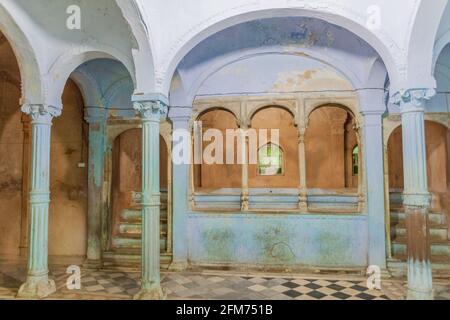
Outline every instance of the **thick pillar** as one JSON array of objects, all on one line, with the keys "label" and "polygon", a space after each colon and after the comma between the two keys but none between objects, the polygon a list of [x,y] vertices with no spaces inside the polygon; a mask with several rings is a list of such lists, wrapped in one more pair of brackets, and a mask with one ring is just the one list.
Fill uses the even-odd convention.
[{"label": "thick pillar", "polygon": [[403,203],[406,215],[408,258],[408,300],[433,300],[432,270],[430,259],[430,247],[428,221],[428,213],[431,201],[431,197],[428,189],[426,159],[425,132],[424,114],[425,110],[424,102],[434,96],[434,90],[420,89],[415,89],[398,93],[393,97],[396,104],[400,106],[402,118],[404,172],[404,186]]},{"label": "thick pillar", "polygon": [[[362,111],[364,124],[363,132],[364,134],[364,143],[363,147],[367,190],[367,204],[369,236],[369,243],[368,262],[370,266],[377,266],[382,270],[386,270],[386,248],[385,219],[385,201],[384,178],[382,116],[387,109],[379,106],[372,108],[366,105],[364,109],[368,111]],[[380,98],[380,105],[382,104]]]},{"label": "thick pillar", "polygon": [[173,159],[178,158],[173,163],[173,195],[175,195],[173,202],[173,260],[170,269],[173,271],[182,271],[187,269],[188,265],[188,239],[187,235],[188,229],[189,193],[189,187],[191,151],[191,135],[189,131],[189,125],[192,107],[187,108],[172,108],[169,115],[173,125],[173,142],[178,146],[173,148]]},{"label": "thick pillar", "polygon": [[84,265],[89,268],[100,268],[102,265],[102,214],[103,203],[102,198],[103,190],[105,143],[105,133],[106,124],[105,109],[97,107],[87,107],[85,120],[89,123],[89,152],[88,175],[88,232],[87,259]]},{"label": "thick pillar", "polygon": [[142,193],[141,197],[142,211],[142,237],[141,290],[135,297],[136,300],[160,300],[165,298],[160,282],[160,189],[160,165],[159,161],[160,147],[160,126],[161,118],[167,115],[167,107],[164,102],[148,99],[143,96],[134,100],[134,109],[139,112],[142,120]]},{"label": "thick pillar", "polygon": [[56,291],[55,282],[48,277],[48,228],[50,193],[50,155],[52,118],[60,115],[61,110],[55,107],[38,104],[34,105],[29,104],[22,107],[22,111],[30,116],[32,120],[31,124],[32,130],[32,152],[30,197],[29,201],[30,205],[29,230],[28,272],[26,281],[19,290],[18,295],[19,298],[44,298]]}]

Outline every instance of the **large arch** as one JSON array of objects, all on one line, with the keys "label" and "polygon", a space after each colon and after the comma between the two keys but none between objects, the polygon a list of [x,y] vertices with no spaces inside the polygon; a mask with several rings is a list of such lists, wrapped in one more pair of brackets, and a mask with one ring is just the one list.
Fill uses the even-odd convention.
[{"label": "large arch", "polygon": [[0,4],[0,30],[8,40],[14,51],[19,66],[22,85],[22,104],[29,103],[34,103],[38,104],[44,102],[44,96],[41,78],[41,74],[42,74],[39,63],[34,50],[29,40],[18,24],[1,2]]},{"label": "large arch", "polygon": [[155,81],[155,77],[154,56],[152,48],[154,48],[153,39],[150,35],[149,27],[145,22],[142,16],[142,11],[138,2],[125,0],[115,0],[129,26],[137,43],[137,47],[134,51],[133,54],[135,66],[141,66],[145,64],[146,68],[136,68],[136,93],[147,93],[154,92],[156,84]]},{"label": "large arch", "polygon": [[133,62],[116,50],[98,51],[84,48],[82,51],[78,50],[75,52],[69,52],[60,57],[53,65],[50,70],[46,79],[48,90],[48,100],[50,104],[60,107],[61,105],[61,96],[65,85],[70,76],[78,67],[87,62],[99,59],[108,59],[117,61],[122,63],[126,68],[135,86],[134,67]]},{"label": "large arch", "polygon": [[[414,20],[414,24],[411,29],[408,50],[408,56],[406,69],[402,75],[402,88],[436,88],[436,82],[433,76],[434,62],[434,50],[436,37],[444,10],[447,4],[446,0],[439,0],[434,2],[431,6],[428,1],[421,1],[416,10],[416,15]],[[443,49],[442,43],[439,43],[437,49],[438,51]]]},{"label": "large arch", "polygon": [[[263,48],[245,50],[237,52],[224,58],[219,59],[197,77],[190,87],[184,88],[180,95],[173,96],[171,93],[171,103],[174,102],[174,105],[178,106],[185,105],[192,105],[193,102],[197,93],[201,87],[211,76],[230,65],[238,61],[249,59],[257,56],[278,54],[282,55],[305,56],[323,63],[331,67],[350,82],[354,88],[363,88],[365,83],[365,79],[363,79],[353,72],[353,70],[333,57],[312,51],[305,48],[290,48],[290,50],[284,50],[280,48],[273,47]],[[385,82],[385,74],[383,80]]]},{"label": "large arch", "polygon": [[[161,87],[162,92],[167,94],[171,85],[171,81],[176,69],[183,58],[197,45],[204,40],[218,32],[238,24],[259,19],[279,17],[303,17],[318,18],[332,24],[339,26],[352,32],[372,46],[382,58],[387,70],[392,83],[397,83],[400,79],[395,60],[388,46],[378,37],[364,26],[356,22],[356,21],[329,11],[308,9],[290,8],[271,8],[252,11],[233,16],[232,14],[220,20],[210,24],[209,26],[189,37],[187,41],[178,46],[176,50],[173,58],[164,65],[164,71],[165,77]],[[396,46],[393,42],[391,46]]]}]

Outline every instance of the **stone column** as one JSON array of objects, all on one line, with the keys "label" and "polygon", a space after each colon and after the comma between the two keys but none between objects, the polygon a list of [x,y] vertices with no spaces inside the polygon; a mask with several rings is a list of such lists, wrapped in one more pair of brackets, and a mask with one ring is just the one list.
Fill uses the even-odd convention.
[{"label": "stone column", "polygon": [[249,162],[249,146],[248,125],[245,123],[243,123],[239,131],[240,136],[239,143],[242,143],[240,148],[241,152],[239,161],[241,164],[241,211],[249,211],[249,178],[248,174]]},{"label": "stone column", "polygon": [[157,100],[147,99],[143,96],[134,100],[134,109],[139,112],[142,120],[142,193],[141,197],[142,211],[142,237],[141,290],[134,298],[137,300],[160,300],[166,298],[160,283],[160,177],[160,165],[159,161],[160,145],[160,126],[161,118],[167,115],[167,107],[165,103]]},{"label": "stone column", "polygon": [[302,126],[303,127],[299,127],[298,136],[299,163],[299,174],[300,178],[299,191],[299,209],[302,213],[306,213],[308,210],[307,200],[308,201],[307,195],[306,172],[306,158],[305,143],[306,127]]},{"label": "stone column", "polygon": [[32,120],[31,124],[32,130],[32,161],[31,174],[29,230],[28,272],[26,281],[19,290],[18,295],[19,298],[44,298],[56,291],[55,282],[48,277],[48,228],[50,193],[50,156],[52,119],[60,115],[62,110],[54,107],[40,104],[31,104],[22,106],[22,111],[30,116]]},{"label": "stone column", "polygon": [[[369,250],[368,255],[368,262],[370,266],[377,266],[382,270],[386,271],[386,245],[385,222],[385,202],[384,179],[383,148],[382,116],[386,111],[385,107],[380,108],[379,106],[370,109],[367,105],[361,108],[363,109],[362,114],[364,118],[363,130],[364,132],[364,143],[363,147],[367,192],[367,201],[369,241],[368,246]],[[383,103],[380,98],[380,105]]]},{"label": "stone column", "polygon": [[400,106],[402,117],[404,172],[404,187],[403,202],[406,216],[408,258],[408,300],[433,300],[432,270],[430,259],[430,247],[428,221],[428,213],[431,201],[431,196],[428,190],[425,137],[424,102],[429,99],[435,94],[434,90],[420,89],[411,89],[394,95],[393,102]]},{"label": "stone column", "polygon": [[189,131],[189,125],[192,107],[184,108],[172,108],[169,115],[173,125],[173,132],[177,134],[172,136],[174,140],[173,152],[172,157],[174,158],[173,167],[173,195],[175,195],[173,202],[173,260],[170,269],[173,271],[182,271],[187,269],[188,265],[188,236],[187,238],[188,226],[189,196],[189,187],[191,151],[191,135]]},{"label": "stone column", "polygon": [[104,170],[105,140],[106,117],[104,108],[94,107],[87,107],[85,120],[89,123],[89,146],[88,181],[88,230],[87,259],[84,265],[89,268],[100,268],[102,265],[102,213],[103,205],[102,196],[103,192]]}]

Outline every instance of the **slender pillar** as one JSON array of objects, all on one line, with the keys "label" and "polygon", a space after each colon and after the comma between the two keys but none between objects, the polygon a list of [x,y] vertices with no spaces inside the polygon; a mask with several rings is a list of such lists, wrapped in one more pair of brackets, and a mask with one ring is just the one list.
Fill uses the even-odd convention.
[{"label": "slender pillar", "polygon": [[433,300],[432,269],[430,259],[430,247],[428,221],[428,214],[431,202],[431,196],[428,190],[426,159],[425,132],[424,114],[425,110],[424,102],[434,95],[434,90],[420,89],[415,89],[397,93],[393,98],[395,103],[400,106],[402,118],[404,172],[404,187],[403,202],[406,216],[408,258],[408,292],[407,299],[412,300]]},{"label": "slender pillar", "polygon": [[364,119],[364,144],[363,148],[367,190],[367,203],[369,236],[369,247],[368,262],[370,266],[377,266],[382,270],[386,270],[386,253],[385,212],[384,172],[383,157],[383,145],[382,116],[387,109],[378,107],[372,108],[365,107],[371,111],[362,111]]},{"label": "slender pillar", "polygon": [[299,209],[302,213],[306,213],[308,211],[307,198],[306,170],[306,158],[305,143],[306,127],[300,127],[298,134],[298,140],[299,148],[298,146],[299,154],[299,174],[300,178],[299,191]]},{"label": "slender pillar", "polygon": [[173,125],[173,138],[174,140],[173,155],[174,160],[173,165],[173,194],[177,196],[173,203],[173,260],[170,269],[173,271],[182,271],[187,269],[188,265],[188,236],[187,238],[188,226],[190,169],[191,151],[191,135],[189,131],[189,125],[192,107],[186,108],[172,108],[169,115]]},{"label": "slender pillar", "polygon": [[97,107],[87,107],[85,120],[89,123],[89,153],[88,176],[88,238],[86,267],[91,268],[100,268],[102,265],[102,214],[103,203],[102,199],[103,189],[104,165],[106,124],[105,109]]},{"label": "slender pillar", "polygon": [[160,165],[159,161],[160,145],[160,126],[161,118],[167,115],[167,107],[164,102],[144,99],[136,99],[134,102],[134,109],[140,113],[142,121],[142,159],[142,194],[141,199],[142,203],[142,239],[141,290],[134,298],[137,300],[158,300],[165,299],[165,295],[161,287],[160,280],[160,182]]},{"label": "slender pillar", "polygon": [[22,107],[22,111],[30,116],[32,120],[31,124],[32,130],[32,165],[31,169],[30,206],[29,232],[28,271],[26,282],[21,287],[18,293],[18,297],[31,299],[36,298],[44,298],[56,291],[55,282],[48,277],[48,226],[50,195],[50,160],[51,132],[52,118],[61,115],[61,110],[55,107],[38,104],[34,105],[29,104]]},{"label": "slender pillar", "polygon": [[241,144],[241,152],[240,156],[243,157],[240,159],[242,172],[241,173],[241,211],[249,211],[249,179],[248,175],[249,161],[249,146],[248,125],[245,123],[241,125],[239,133],[241,135],[239,140]]}]

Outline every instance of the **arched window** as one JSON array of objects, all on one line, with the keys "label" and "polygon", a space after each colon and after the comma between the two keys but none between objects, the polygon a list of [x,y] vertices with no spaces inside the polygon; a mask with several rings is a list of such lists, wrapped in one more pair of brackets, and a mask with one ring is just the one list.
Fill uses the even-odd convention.
[{"label": "arched window", "polygon": [[355,146],[352,152],[352,174],[353,176],[357,176],[359,173],[359,149],[358,145],[356,146]]},{"label": "arched window", "polygon": [[259,149],[258,154],[258,174],[265,176],[276,176],[284,174],[284,157],[282,149],[276,144],[269,143]]}]

